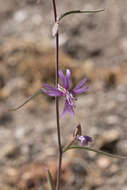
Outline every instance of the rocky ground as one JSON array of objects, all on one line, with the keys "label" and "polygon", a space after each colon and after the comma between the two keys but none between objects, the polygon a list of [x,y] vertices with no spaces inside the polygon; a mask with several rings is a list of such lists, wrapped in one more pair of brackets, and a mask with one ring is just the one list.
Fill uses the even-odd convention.
[{"label": "rocky ground", "polygon": [[[54,99],[43,95],[37,97],[21,109],[16,112],[9,112],[8,109],[17,106],[39,89],[46,82],[54,84],[55,68],[55,59],[54,40],[51,35],[53,20],[52,2],[42,0],[38,3],[34,0],[8,0],[4,1],[0,0],[0,70],[0,145],[1,149],[0,154],[0,190],[48,190],[46,174],[46,168],[50,168],[53,174],[55,181],[56,177],[57,161],[57,143]],[[75,15],[64,18],[60,26],[60,65],[63,69],[70,68],[72,73],[73,86],[85,76],[88,80],[89,90],[86,94],[79,96],[76,109],[76,117],[72,118],[68,114],[63,121],[61,118],[61,126],[62,142],[64,146],[71,139],[75,126],[80,122],[82,126],[83,133],[92,136],[94,142],[89,146],[114,154],[127,155],[127,105],[126,101],[127,97],[127,19],[127,14],[126,10],[127,2],[111,0],[98,0],[94,1],[90,0],[70,1],[65,0],[56,2],[59,15],[67,10],[78,9],[101,9],[105,8],[105,11],[94,15]],[[62,190],[107,190],[127,190],[127,163],[126,159],[122,160],[102,156],[92,152],[73,150],[64,155],[63,165]],[[60,111],[62,111],[64,101],[60,99]]]}]

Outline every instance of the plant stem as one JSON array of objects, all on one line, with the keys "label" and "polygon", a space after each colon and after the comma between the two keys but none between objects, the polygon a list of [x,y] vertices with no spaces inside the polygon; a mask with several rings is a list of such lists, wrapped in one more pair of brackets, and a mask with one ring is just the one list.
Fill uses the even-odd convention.
[{"label": "plant stem", "polygon": [[[57,96],[56,99],[56,114],[57,128],[58,144],[58,164],[57,179],[56,186],[56,190],[59,190],[60,188],[60,182],[61,172],[62,158],[62,154],[61,139],[60,128],[59,113],[59,100]],[[56,38],[56,88],[58,85],[58,78],[59,62],[59,35],[57,31]],[[57,17],[56,4],[55,0],[52,0],[53,4],[54,15],[55,21],[55,22],[57,21]]]}]

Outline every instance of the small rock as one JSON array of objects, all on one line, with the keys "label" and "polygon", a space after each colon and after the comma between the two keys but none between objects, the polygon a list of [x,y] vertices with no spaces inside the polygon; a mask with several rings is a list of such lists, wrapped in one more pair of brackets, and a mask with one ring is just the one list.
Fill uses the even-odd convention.
[{"label": "small rock", "polygon": [[22,127],[20,127],[16,129],[15,132],[15,136],[18,138],[23,138],[25,134],[25,129]]},{"label": "small rock", "polygon": [[17,11],[14,15],[14,20],[18,22],[23,22],[27,17],[27,12],[23,10],[21,10]]},{"label": "small rock", "polygon": [[112,174],[116,174],[117,170],[118,172],[118,167],[115,163],[114,165],[111,165],[110,169],[109,167],[109,172]]},{"label": "small rock", "polygon": [[13,158],[17,156],[15,155],[17,155],[19,151],[19,147],[15,144],[12,143],[10,144],[5,145],[2,149],[1,147],[0,155],[0,159],[2,159],[4,157]]},{"label": "small rock", "polygon": [[111,116],[107,116],[107,118],[105,118],[106,123],[109,125],[111,125],[119,123],[119,117],[116,115],[109,115]]},{"label": "small rock", "polygon": [[127,97],[126,98],[126,94],[122,93],[118,93],[120,94],[117,94],[116,99],[120,102],[125,102]]},{"label": "small rock", "polygon": [[101,157],[97,160],[97,164],[100,168],[105,169],[109,166],[111,162],[109,158],[105,157]]},{"label": "small rock", "polygon": [[125,186],[120,190],[127,190],[127,186]]},{"label": "small rock", "polygon": [[39,26],[41,24],[42,20],[42,16],[38,14],[37,14],[33,16],[32,19],[32,23],[37,26]]},{"label": "small rock", "polygon": [[127,153],[127,140],[122,140],[118,143],[117,148],[119,153],[120,152],[122,154],[126,155]]},{"label": "small rock", "polygon": [[117,140],[120,138],[120,131],[117,129],[110,129],[112,130],[105,131],[102,136],[104,141],[107,142],[109,142]]}]

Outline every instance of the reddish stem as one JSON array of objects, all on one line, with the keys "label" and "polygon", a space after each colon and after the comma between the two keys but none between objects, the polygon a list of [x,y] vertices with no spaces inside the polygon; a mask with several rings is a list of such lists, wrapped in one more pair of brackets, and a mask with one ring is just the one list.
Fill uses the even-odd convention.
[{"label": "reddish stem", "polygon": [[[56,114],[57,128],[58,144],[58,164],[57,179],[56,186],[56,190],[59,190],[60,188],[60,182],[61,172],[62,158],[62,154],[61,139],[60,128],[59,113],[59,100],[57,96],[56,99]],[[58,86],[58,78],[59,62],[59,35],[57,31],[56,38],[56,86]],[[53,4],[54,16],[55,22],[57,21],[57,17],[56,4],[55,0],[52,0]]]}]

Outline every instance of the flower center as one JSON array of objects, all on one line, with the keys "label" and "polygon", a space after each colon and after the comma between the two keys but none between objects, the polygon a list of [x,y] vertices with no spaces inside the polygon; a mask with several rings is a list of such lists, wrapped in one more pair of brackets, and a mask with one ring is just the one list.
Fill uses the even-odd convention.
[{"label": "flower center", "polygon": [[60,85],[58,83],[58,90],[60,91],[65,95],[66,95],[66,91],[68,91]]},{"label": "flower center", "polygon": [[73,93],[71,93],[63,87],[62,86],[58,84],[58,90],[64,94],[62,95],[66,97],[66,99],[67,103],[72,106],[76,106],[75,105],[72,100],[73,99],[74,100],[78,100],[71,94]]}]

